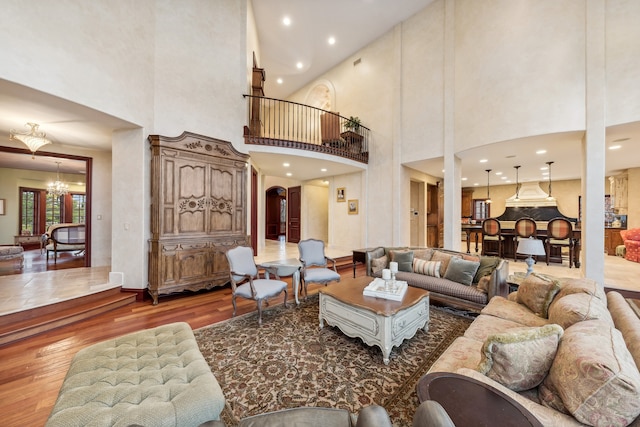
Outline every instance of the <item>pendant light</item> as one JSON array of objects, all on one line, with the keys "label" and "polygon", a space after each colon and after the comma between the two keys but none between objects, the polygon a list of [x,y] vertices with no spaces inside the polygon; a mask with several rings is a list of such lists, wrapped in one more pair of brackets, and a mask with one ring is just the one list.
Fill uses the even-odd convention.
[{"label": "pendant light", "polygon": [[490,192],[489,188],[490,182],[489,184],[491,168],[486,170],[487,174],[487,197],[485,203],[489,204],[492,203],[490,196]]},{"label": "pendant light", "polygon": [[518,166],[514,166],[514,167],[516,170],[516,190],[515,201],[519,201],[519,191],[520,187],[519,182],[519,168],[521,167],[519,164]]},{"label": "pendant light", "polygon": [[551,161],[546,162],[546,163],[548,166],[548,195],[547,200],[551,200],[555,199],[552,197],[552,189],[551,170],[551,165],[555,162]]}]

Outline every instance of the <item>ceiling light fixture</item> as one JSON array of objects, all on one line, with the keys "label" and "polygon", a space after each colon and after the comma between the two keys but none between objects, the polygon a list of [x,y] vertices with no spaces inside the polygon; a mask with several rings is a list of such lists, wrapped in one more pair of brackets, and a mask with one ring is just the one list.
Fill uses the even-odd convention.
[{"label": "ceiling light fixture", "polygon": [[29,149],[32,153],[32,159],[36,158],[35,157],[35,152],[43,146],[51,143],[51,141],[46,138],[46,133],[38,131],[39,125],[34,123],[29,122],[24,126],[31,127],[30,131],[26,132],[19,132],[13,129],[10,130],[10,140],[18,140],[25,144]]},{"label": "ceiling light fixture", "polygon": [[552,193],[552,189],[551,170],[551,166],[554,162],[553,161],[549,161],[545,163],[548,165],[548,195],[547,200],[553,200]]},{"label": "ceiling light fixture", "polygon": [[47,189],[47,193],[52,195],[58,197],[68,194],[68,185],[60,181],[59,172],[59,166],[61,162],[57,162],[57,178],[55,182],[49,183]]},{"label": "ceiling light fixture", "polygon": [[290,26],[291,22],[290,18],[287,16],[285,16],[282,21],[285,26]]},{"label": "ceiling light fixture", "polygon": [[489,186],[490,184],[490,175],[491,169],[488,169],[486,170],[487,174],[487,197],[485,201],[488,204],[492,203],[490,196]]},{"label": "ceiling light fixture", "polygon": [[521,167],[519,164],[518,166],[514,166],[514,167],[516,170],[516,190],[515,201],[519,201],[519,192],[520,188],[519,179],[519,168]]},{"label": "ceiling light fixture", "polygon": [[336,43],[336,39],[333,37],[329,37],[328,41],[329,45],[334,45]]},{"label": "ceiling light fixture", "polygon": [[614,150],[619,149],[623,146],[619,145],[612,145],[607,148],[610,150]]}]

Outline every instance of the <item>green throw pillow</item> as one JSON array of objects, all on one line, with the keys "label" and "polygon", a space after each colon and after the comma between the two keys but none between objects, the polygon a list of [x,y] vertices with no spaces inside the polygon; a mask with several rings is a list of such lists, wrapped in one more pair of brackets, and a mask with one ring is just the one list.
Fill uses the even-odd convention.
[{"label": "green throw pillow", "polygon": [[449,280],[469,286],[472,282],[475,275],[480,265],[480,262],[469,261],[459,258],[451,258],[449,264],[445,273],[444,278]]},{"label": "green throw pillow", "polygon": [[479,267],[475,275],[472,283],[478,283],[482,277],[492,274],[499,264],[501,258],[495,257],[491,257],[481,256],[480,261]]},{"label": "green throw pillow", "polygon": [[390,252],[391,254],[390,260],[398,263],[398,271],[409,272],[413,272],[412,266],[413,264],[413,258],[414,254],[413,251],[408,250],[396,251],[395,250]]}]

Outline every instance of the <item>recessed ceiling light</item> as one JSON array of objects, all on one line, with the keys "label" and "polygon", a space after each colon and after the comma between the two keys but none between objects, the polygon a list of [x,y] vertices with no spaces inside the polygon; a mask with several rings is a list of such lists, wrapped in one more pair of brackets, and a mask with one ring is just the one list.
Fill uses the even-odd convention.
[{"label": "recessed ceiling light", "polygon": [[282,21],[285,26],[290,26],[291,24],[291,19],[287,16],[285,16]]},{"label": "recessed ceiling light", "polygon": [[480,163],[484,163],[488,162],[488,159],[480,159],[479,163],[480,161]]},{"label": "recessed ceiling light", "polygon": [[278,84],[282,84],[283,83],[283,79],[282,78],[278,78],[277,81]]},{"label": "recessed ceiling light", "polygon": [[467,177],[463,177],[462,180],[462,181],[466,181],[469,179]]},{"label": "recessed ceiling light", "polygon": [[499,171],[494,173],[497,174],[495,175],[499,176],[503,174],[503,173]]},{"label": "recessed ceiling light", "polygon": [[292,173],[288,172],[287,174],[286,172],[286,176],[290,177],[291,175],[292,177]]},{"label": "recessed ceiling light", "polygon": [[336,41],[335,37],[332,37],[332,36],[328,38],[328,41],[329,45],[333,45],[337,42]]},{"label": "recessed ceiling light", "polygon": [[545,171],[543,170],[548,170],[548,166],[542,166],[544,167],[540,167],[540,170]]},{"label": "recessed ceiling light", "polygon": [[328,170],[325,168],[321,168],[321,172],[325,172]]},{"label": "recessed ceiling light", "polygon": [[506,183],[510,183],[513,181],[510,180],[506,180]]},{"label": "recessed ceiling light", "polygon": [[502,180],[506,180],[508,178],[506,176],[502,176],[501,178]]},{"label": "recessed ceiling light", "polygon": [[289,167],[290,165],[290,164],[285,162],[284,164],[283,162],[283,166],[285,167]]},{"label": "recessed ceiling light", "polygon": [[298,69],[302,69],[303,68],[303,64],[302,62],[298,62],[296,65],[296,66]]},{"label": "recessed ceiling light", "polygon": [[548,170],[547,172],[542,172],[543,177],[544,176],[548,176],[549,174]]},{"label": "recessed ceiling light", "polygon": [[544,154],[548,151],[547,150],[541,149],[542,150],[538,150],[537,149],[536,154]]},{"label": "recessed ceiling light", "polygon": [[619,145],[612,145],[607,148],[610,150],[614,150],[619,149],[623,146]]},{"label": "recessed ceiling light", "polygon": [[476,182],[477,183],[472,184],[475,186],[478,186],[480,184]]}]

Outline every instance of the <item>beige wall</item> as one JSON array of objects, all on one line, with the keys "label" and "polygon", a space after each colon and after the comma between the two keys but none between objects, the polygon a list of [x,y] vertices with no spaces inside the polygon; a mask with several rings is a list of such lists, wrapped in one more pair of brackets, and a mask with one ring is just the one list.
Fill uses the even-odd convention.
[{"label": "beige wall", "polygon": [[304,185],[302,189],[301,218],[301,238],[304,239],[312,238],[321,240],[327,243],[329,238],[328,235],[328,223],[329,195],[329,188],[326,186],[310,185]]}]

